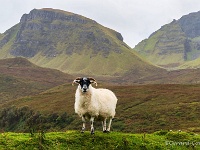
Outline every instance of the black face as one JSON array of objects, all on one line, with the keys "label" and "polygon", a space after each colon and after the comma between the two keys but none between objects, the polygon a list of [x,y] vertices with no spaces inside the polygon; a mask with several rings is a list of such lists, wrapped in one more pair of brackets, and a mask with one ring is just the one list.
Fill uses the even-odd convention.
[{"label": "black face", "polygon": [[79,83],[81,87],[82,92],[87,92],[89,88],[89,86],[91,83],[89,79],[85,77],[83,78],[79,81]]}]

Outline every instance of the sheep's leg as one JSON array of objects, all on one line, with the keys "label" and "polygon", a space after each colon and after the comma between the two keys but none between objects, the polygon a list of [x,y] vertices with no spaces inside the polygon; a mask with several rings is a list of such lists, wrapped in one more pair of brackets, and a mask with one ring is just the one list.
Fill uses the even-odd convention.
[{"label": "sheep's leg", "polygon": [[112,124],[112,118],[110,118],[107,130],[107,132],[110,132],[111,122]]},{"label": "sheep's leg", "polygon": [[92,117],[90,118],[91,128],[91,134],[94,134],[94,126],[93,125],[94,121],[94,117]]},{"label": "sheep's leg", "polygon": [[103,122],[102,120],[103,132],[106,132],[106,117]]},{"label": "sheep's leg", "polygon": [[82,118],[83,125],[82,128],[81,133],[84,133],[85,129],[86,120],[84,116]]}]

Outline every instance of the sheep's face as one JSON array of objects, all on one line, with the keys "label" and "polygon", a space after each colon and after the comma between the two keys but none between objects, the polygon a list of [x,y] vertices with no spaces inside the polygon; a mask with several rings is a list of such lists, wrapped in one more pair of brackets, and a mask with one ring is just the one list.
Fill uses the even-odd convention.
[{"label": "sheep's face", "polygon": [[88,78],[84,77],[85,78],[78,78],[73,81],[73,83],[75,83],[79,84],[79,87],[83,93],[86,93],[88,91],[91,84],[91,83],[95,83],[97,86],[96,80],[92,78]]},{"label": "sheep's face", "polygon": [[82,91],[83,92],[85,93],[86,92],[89,90],[89,87],[91,83],[89,79],[87,78],[83,78],[81,79],[79,84]]}]

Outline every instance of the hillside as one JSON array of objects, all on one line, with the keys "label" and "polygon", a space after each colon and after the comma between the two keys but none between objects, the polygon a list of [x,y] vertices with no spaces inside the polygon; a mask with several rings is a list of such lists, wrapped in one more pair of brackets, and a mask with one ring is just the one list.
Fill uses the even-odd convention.
[{"label": "hillside", "polygon": [[0,60],[0,84],[1,82],[0,93],[1,97],[0,98],[0,104],[5,102],[9,100],[15,99],[19,97],[36,94],[58,85],[65,83],[71,83],[74,77],[70,76],[72,75],[65,74],[57,70],[50,69],[38,67],[27,60],[23,58],[12,58],[8,59],[4,59]]},{"label": "hillside", "polygon": [[[200,110],[199,111],[200,105],[199,101],[200,97],[200,85],[168,85],[170,84],[162,85],[148,85],[126,86],[107,86],[99,84],[102,87],[110,89],[116,94],[119,100],[117,106],[116,115],[112,125],[112,130],[116,131],[131,132],[135,133],[152,132],[160,130],[183,130],[196,132],[200,132],[199,124]],[[70,129],[81,130],[81,119],[74,112],[74,94],[77,86],[72,86],[68,84],[63,84],[65,85],[58,86],[34,96],[29,96],[15,100],[2,106],[0,104],[0,128],[6,131],[25,131],[27,132],[31,129],[36,129],[38,130],[43,129],[49,131],[64,131]],[[95,127],[97,130],[101,130],[101,122],[95,122]],[[87,129],[88,131],[89,122],[87,123]]]},{"label": "hillside", "polygon": [[180,69],[168,71],[164,70],[157,72],[156,72],[153,74],[149,74],[146,76],[137,77],[135,78],[134,74],[134,70],[131,70],[121,77],[111,80],[113,84],[114,83],[125,84],[131,85],[136,84],[199,84],[200,82],[200,78],[199,73],[200,75],[200,70],[199,68],[197,69]]},{"label": "hillside", "polygon": [[0,40],[0,59],[21,56],[26,58],[36,65],[49,68],[57,69],[64,72],[72,74],[80,74],[102,76],[118,76],[133,68],[136,66],[141,66],[140,71],[147,74],[146,70],[158,69],[156,67],[139,57],[137,53],[132,51],[132,49],[124,43],[121,34],[111,29],[105,27],[99,24],[95,21],[79,15],[60,10],[46,8],[44,9],[34,9],[28,14],[24,14],[21,18],[20,22],[1,35]]},{"label": "hillside", "polygon": [[200,64],[200,62],[198,58],[200,58],[200,50],[199,46],[200,40],[200,29],[199,25],[200,21],[200,12],[195,12],[184,16],[177,20],[174,20],[170,23],[162,26],[161,28],[150,35],[149,38],[142,41],[137,45],[135,46],[134,50],[140,53],[143,57],[148,59],[151,62],[157,65],[167,68],[174,68],[179,67],[183,69],[186,68],[199,68]]},{"label": "hillside", "polygon": [[35,65],[27,60],[28,59],[17,57],[19,58],[12,58],[4,59],[0,60],[0,64],[1,74],[17,77],[19,77],[25,80],[29,80],[38,82],[49,85],[54,84],[58,85],[63,83],[67,83],[71,82],[74,78],[73,76],[59,71],[54,69],[43,68],[36,65]]}]

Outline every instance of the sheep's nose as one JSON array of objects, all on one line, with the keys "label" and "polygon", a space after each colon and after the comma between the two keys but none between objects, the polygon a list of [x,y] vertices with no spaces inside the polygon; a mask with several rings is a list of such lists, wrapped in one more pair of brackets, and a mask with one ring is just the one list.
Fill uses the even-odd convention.
[{"label": "sheep's nose", "polygon": [[87,89],[85,88],[83,88],[83,92],[87,92]]},{"label": "sheep's nose", "polygon": [[84,93],[85,92],[87,91],[87,86],[85,84],[82,89]]}]

